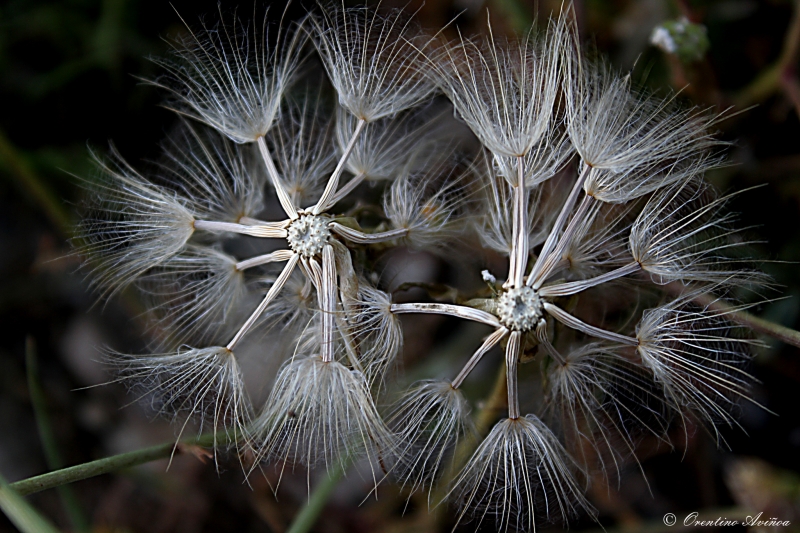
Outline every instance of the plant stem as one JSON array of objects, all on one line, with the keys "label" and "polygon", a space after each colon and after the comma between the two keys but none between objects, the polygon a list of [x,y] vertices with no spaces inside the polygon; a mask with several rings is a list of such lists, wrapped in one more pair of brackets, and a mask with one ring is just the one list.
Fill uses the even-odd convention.
[{"label": "plant stem", "polygon": [[181,444],[201,446],[211,446],[215,441],[219,443],[227,442],[229,438],[227,434],[205,434],[193,439],[177,442],[170,442],[85,463],[43,474],[12,483],[10,487],[20,495],[27,495],[108,473],[166,458],[183,452]]},{"label": "plant stem", "polygon": [[345,471],[351,460],[346,458],[315,488],[306,504],[296,516],[287,533],[306,533],[312,528],[340,480],[344,477]]},{"label": "plant stem", "polygon": [[497,373],[492,391],[486,402],[477,415],[475,424],[478,434],[482,437],[486,435],[489,429],[498,417],[498,413],[504,410],[508,407],[507,371],[505,361],[503,362]]},{"label": "plant stem", "polygon": [[[749,327],[755,331],[769,336],[796,347],[800,347],[800,333],[796,330],[772,322],[743,311],[733,311],[727,316],[733,321]],[[711,304],[710,308],[725,310],[733,309],[729,305],[718,301]]]},{"label": "plant stem", "polygon": [[[800,332],[790,328],[758,317],[744,311],[737,310],[731,305],[714,297],[712,294],[703,293],[694,297],[693,301],[712,310],[724,312],[726,318],[733,322],[746,326],[756,332],[761,333],[796,347],[800,347]],[[686,288],[675,282],[666,285],[667,290],[671,293],[681,295],[685,292]]]},{"label": "plant stem", "polygon": [[781,54],[777,61],[762,71],[759,76],[736,95],[735,100],[737,107],[744,107],[761,102],[778,90],[782,88],[795,105],[797,111],[800,115],[800,108],[797,108],[797,94],[793,92],[797,79],[793,69],[800,49],[800,4],[795,2],[792,18],[785,37]]},{"label": "plant stem", "polygon": [[[505,359],[498,369],[492,390],[475,418],[475,428],[479,439],[483,439],[497,419],[499,414],[508,408],[507,367]],[[449,467],[442,477],[448,483],[441,483],[433,492],[431,497],[437,504],[434,510],[439,509],[439,505],[449,496],[449,488],[473,453],[477,444],[473,439],[463,439],[458,444],[453,452],[453,457]],[[442,526],[445,519],[445,513],[439,513],[435,520]]]}]

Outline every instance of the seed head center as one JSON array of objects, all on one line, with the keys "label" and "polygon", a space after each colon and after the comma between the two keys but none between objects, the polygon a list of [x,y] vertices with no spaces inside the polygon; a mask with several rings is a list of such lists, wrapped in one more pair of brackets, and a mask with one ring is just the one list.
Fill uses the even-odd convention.
[{"label": "seed head center", "polygon": [[288,230],[287,240],[291,249],[295,252],[306,257],[313,257],[319,255],[330,236],[330,231],[328,227],[328,220],[324,217],[308,214],[304,214],[290,224]]},{"label": "seed head center", "polygon": [[542,300],[536,291],[528,286],[511,289],[501,294],[497,302],[497,315],[503,325],[512,330],[519,331],[528,331],[533,329],[543,315],[543,311]]}]

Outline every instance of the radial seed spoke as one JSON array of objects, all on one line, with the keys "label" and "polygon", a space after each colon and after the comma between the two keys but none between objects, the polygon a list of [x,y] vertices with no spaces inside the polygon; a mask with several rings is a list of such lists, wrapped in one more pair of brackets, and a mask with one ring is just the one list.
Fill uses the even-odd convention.
[{"label": "radial seed spoke", "polygon": [[507,282],[503,285],[507,288],[517,288],[523,285],[529,252],[528,233],[528,190],[524,182],[524,163],[522,157],[517,157],[518,182],[514,189],[513,224],[513,240],[509,268],[509,276]]},{"label": "radial seed spoke", "polygon": [[331,245],[327,245],[323,248],[322,261],[320,303],[322,314],[322,351],[321,356],[323,361],[330,362],[334,360],[335,350],[334,342],[336,303],[336,272],[333,249]]},{"label": "radial seed spoke", "polygon": [[374,233],[366,233],[347,227],[335,222],[329,225],[330,229],[339,235],[352,242],[363,244],[373,244],[385,242],[404,237],[408,234],[408,228],[399,228],[387,231]]},{"label": "radial seed spoke", "polygon": [[633,262],[624,266],[598,276],[592,278],[543,287],[537,291],[541,297],[556,297],[573,295],[598,285],[609,282],[614,280],[639,271],[642,268],[638,262]]},{"label": "radial seed spoke", "polygon": [[287,230],[278,223],[271,223],[256,225],[248,225],[228,222],[224,222],[200,220],[195,220],[194,225],[194,229],[199,230],[208,231],[214,233],[228,232],[257,237],[266,238],[286,238],[288,234]]},{"label": "radial seed spoke", "polygon": [[278,250],[274,252],[253,257],[236,263],[235,268],[240,271],[242,271],[257,266],[270,263],[287,261],[291,259],[291,257],[295,255],[293,251],[286,249],[288,250]]},{"label": "radial seed spoke", "polygon": [[233,350],[235,346],[248,331],[280,292],[296,266],[300,257],[294,253],[259,305],[242,326],[227,346],[228,350]]},{"label": "radial seed spoke", "polygon": [[296,209],[292,202],[290,197],[278,173],[268,149],[264,136],[258,138],[257,143],[267,170],[269,176],[278,197],[280,203],[284,211],[289,218],[293,220],[298,219],[298,214]]},{"label": "radial seed spoke", "polygon": [[517,370],[521,352],[521,333],[517,331],[513,331],[510,336],[506,348],[506,375],[508,398],[508,417],[511,419],[519,419],[520,413],[518,391],[518,381]]},{"label": "radial seed spoke", "polygon": [[562,208],[548,236],[527,280],[528,286],[532,286],[540,271],[544,264],[545,259],[549,256],[553,248],[556,244],[559,233],[564,225],[572,208],[576,201],[591,168],[585,164],[578,178]]},{"label": "radial seed spoke", "polygon": [[392,304],[389,311],[396,314],[411,313],[417,313],[440,314],[452,316],[486,324],[495,327],[501,327],[499,320],[493,315],[487,312],[477,309],[469,307],[451,304],[435,303],[407,303],[403,304]]},{"label": "radial seed spoke", "polygon": [[508,331],[509,330],[504,327],[499,328],[489,336],[470,358],[457,376],[453,379],[452,384],[453,388],[459,388],[462,383],[480,361],[485,354],[499,342],[504,338]]},{"label": "radial seed spoke", "polygon": [[637,339],[589,325],[551,303],[546,302],[544,305],[544,310],[560,322],[569,327],[591,336],[626,345],[635,346],[640,343]]},{"label": "radial seed spoke", "polygon": [[311,210],[312,214],[317,215],[325,211],[332,205],[332,201],[338,187],[339,179],[348,158],[353,149],[358,138],[364,127],[368,123],[363,119],[359,119],[355,129],[335,169],[327,182],[326,187],[317,203]]}]

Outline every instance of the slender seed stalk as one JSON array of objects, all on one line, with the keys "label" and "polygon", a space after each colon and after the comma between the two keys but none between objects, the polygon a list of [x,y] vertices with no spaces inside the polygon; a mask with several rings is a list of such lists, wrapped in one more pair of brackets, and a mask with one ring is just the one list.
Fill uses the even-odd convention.
[{"label": "slender seed stalk", "polygon": [[331,245],[327,245],[323,248],[322,259],[322,272],[321,277],[322,285],[320,293],[320,305],[322,313],[322,336],[321,357],[324,362],[332,362],[334,359],[335,346],[334,345],[336,302],[336,273],[333,249]]},{"label": "slender seed stalk", "polygon": [[520,416],[518,388],[518,381],[517,370],[522,348],[521,343],[521,338],[522,334],[517,331],[513,331],[510,336],[506,348],[506,375],[508,403],[508,418],[517,420]]},{"label": "slender seed stalk", "polygon": [[641,265],[637,262],[633,262],[624,266],[598,276],[593,278],[543,287],[537,291],[541,297],[557,297],[573,295],[593,287],[637,272],[641,269]]},{"label": "slender seed stalk", "polygon": [[524,182],[524,162],[522,157],[517,157],[518,178],[517,184],[514,188],[513,227],[513,241],[509,269],[509,278],[505,285],[506,288],[517,288],[523,286],[529,250],[528,237],[528,190]]},{"label": "slender seed stalk", "polygon": [[263,136],[257,138],[257,143],[268,174],[278,197],[280,205],[286,214],[291,220],[295,220],[299,216],[295,207],[292,202],[290,197],[284,184],[278,173]]},{"label": "slender seed stalk", "polygon": [[459,388],[465,379],[480,361],[485,354],[499,342],[503,339],[508,332],[508,329],[501,327],[488,337],[487,337],[483,343],[470,358],[457,376],[453,379],[452,384],[453,388]]},{"label": "slender seed stalk", "polygon": [[469,307],[451,304],[435,303],[408,303],[404,304],[391,304],[390,311],[397,314],[408,313],[418,313],[441,314],[452,316],[486,324],[495,327],[500,327],[501,325],[498,319],[493,315],[487,312]]},{"label": "slender seed stalk", "polygon": [[365,233],[347,227],[333,221],[329,226],[332,231],[352,242],[363,244],[377,244],[408,236],[408,228],[399,228],[382,232],[372,233]]},{"label": "slender seed stalk", "polygon": [[594,199],[586,194],[583,198],[576,211],[554,249],[545,260],[544,264],[534,280],[532,287],[537,290],[539,289],[553,271],[554,267],[560,262],[563,253],[571,242],[574,236],[580,222],[584,217]]},{"label": "slender seed stalk", "polygon": [[267,238],[286,238],[288,234],[282,223],[267,223],[256,225],[249,225],[226,222],[199,220],[195,220],[194,225],[195,230],[203,230],[211,232],[229,232],[256,237]]},{"label": "slender seed stalk", "polygon": [[341,187],[336,193],[333,197],[328,204],[330,208],[340,201],[354,190],[366,177],[366,173],[360,172]]},{"label": "slender seed stalk", "polygon": [[587,324],[551,303],[545,302],[544,307],[545,311],[565,325],[591,336],[625,345],[633,346],[637,346],[639,343],[638,339],[609,331]]},{"label": "slender seed stalk", "polygon": [[269,290],[262,301],[256,309],[237,332],[227,346],[227,350],[233,350],[236,345],[255,323],[274,298],[278,295],[296,266],[299,258],[299,254],[293,254],[284,267],[282,271]]},{"label": "slender seed stalk", "polygon": [[279,250],[274,252],[257,256],[237,262],[235,266],[237,270],[242,271],[257,266],[270,263],[288,261],[295,254],[290,250]]},{"label": "slender seed stalk", "polygon": [[327,210],[333,203],[334,196],[337,190],[340,176],[348,158],[353,149],[360,134],[367,123],[364,119],[360,118],[357,123],[354,131],[337,165],[329,179],[323,192],[318,202],[311,210],[312,214],[317,215]]},{"label": "slender seed stalk", "polygon": [[527,282],[527,286],[533,286],[535,281],[537,280],[544,265],[545,260],[550,256],[553,248],[556,244],[561,229],[564,225],[573,206],[576,201],[592,167],[584,163],[583,167],[573,187],[545,241],[542,249],[528,277]]},{"label": "slender seed stalk", "polygon": [[566,364],[566,360],[562,354],[554,347],[548,338],[547,333],[547,320],[541,319],[537,325],[535,332],[539,344],[545,351],[549,355],[560,364]]}]

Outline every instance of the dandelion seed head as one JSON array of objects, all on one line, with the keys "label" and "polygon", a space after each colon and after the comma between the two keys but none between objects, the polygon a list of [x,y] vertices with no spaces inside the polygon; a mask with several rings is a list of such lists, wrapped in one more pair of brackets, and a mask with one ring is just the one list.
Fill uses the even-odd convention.
[{"label": "dandelion seed head", "polygon": [[331,235],[328,225],[328,217],[308,214],[304,214],[290,224],[288,228],[288,235],[287,240],[292,250],[305,257],[312,257],[319,256]]},{"label": "dandelion seed head", "polygon": [[542,300],[536,291],[528,286],[510,289],[501,293],[496,302],[496,313],[501,322],[512,331],[529,331],[535,328],[539,321],[543,316]]},{"label": "dandelion seed head", "polygon": [[[578,47],[576,29],[562,13],[543,31],[508,40],[492,36],[436,46],[397,11],[382,16],[372,9],[324,4],[295,28],[268,40],[265,23],[204,26],[176,50],[176,59],[159,61],[167,73],[154,83],[172,92],[171,107],[185,118],[163,146],[164,156],[153,173],[138,173],[114,152],[80,233],[96,269],[96,283],[111,293],[136,280],[159,318],[167,353],[144,356],[113,355],[124,377],[146,393],[158,411],[233,431],[237,445],[279,468],[339,466],[344,458],[367,458],[375,484],[390,471],[410,491],[428,491],[461,462],[464,439],[475,435],[469,403],[459,388],[493,348],[504,341],[508,417],[492,429],[452,482],[449,496],[458,502],[461,519],[492,520],[499,531],[530,530],[545,522],[562,523],[591,508],[584,495],[589,480],[580,470],[597,464],[607,476],[634,456],[641,435],[664,441],[674,418],[690,411],[709,424],[734,425],[737,402],[749,398],[748,362],[753,342],[729,321],[730,306],[717,305],[715,293],[765,278],[728,255],[743,243],[724,204],[704,181],[704,172],[723,164],[712,130],[721,116],[634,89],[629,77],[587,60]],[[404,342],[399,313],[443,314],[494,328],[451,381],[420,380],[402,395],[385,425],[374,401],[393,384]],[[508,260],[508,280],[501,286],[487,269],[480,274],[488,285],[444,303],[432,288],[429,302],[398,302],[376,287],[387,249],[399,246],[440,249],[469,230],[481,239],[462,239],[471,251],[446,258],[455,266],[473,265],[478,250],[499,252],[490,261]],[[283,364],[275,378],[249,373],[269,397],[257,414],[250,405],[234,350],[245,336],[256,356]],[[530,358],[534,344],[542,366],[545,423],[535,414],[521,414],[519,364]],[[669,285],[693,284],[687,296],[643,312],[633,303]],[[312,41],[320,58],[315,76],[297,76],[303,42]],[[251,336],[257,328],[270,329],[270,341]],[[603,341],[573,346],[585,336]]]}]

